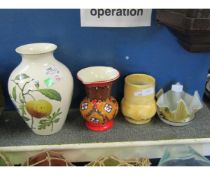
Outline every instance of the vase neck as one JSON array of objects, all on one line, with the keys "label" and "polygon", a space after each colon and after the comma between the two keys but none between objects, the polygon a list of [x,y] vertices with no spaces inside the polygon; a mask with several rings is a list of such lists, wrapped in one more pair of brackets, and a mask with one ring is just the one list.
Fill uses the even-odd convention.
[{"label": "vase neck", "polygon": [[87,96],[90,100],[105,100],[110,97],[111,97],[111,93],[112,85],[110,84],[108,84],[103,86],[99,87],[101,86],[97,87],[99,86],[94,87],[90,87],[86,86],[85,88]]},{"label": "vase neck", "polygon": [[46,52],[48,53],[34,54],[24,54],[20,55],[22,56],[22,62],[27,63],[47,63],[51,60],[55,59],[53,53],[54,52]]}]

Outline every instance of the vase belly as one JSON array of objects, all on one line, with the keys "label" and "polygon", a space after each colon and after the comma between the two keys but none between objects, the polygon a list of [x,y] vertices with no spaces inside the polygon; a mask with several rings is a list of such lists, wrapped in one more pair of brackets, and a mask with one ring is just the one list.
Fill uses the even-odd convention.
[{"label": "vase belly", "polygon": [[118,111],[118,104],[115,98],[114,97],[110,97],[104,100],[92,99],[91,99],[87,97],[85,98],[84,98],[80,105],[80,110],[83,117],[86,121],[86,126],[90,129],[96,131],[104,131],[112,128],[113,124],[113,118],[117,115]]},{"label": "vase belly", "polygon": [[123,98],[121,102],[121,110],[126,119],[132,123],[137,124],[143,124],[149,122],[154,115],[156,114],[156,105],[155,101],[151,101],[150,103],[146,104],[133,104],[128,102]]}]

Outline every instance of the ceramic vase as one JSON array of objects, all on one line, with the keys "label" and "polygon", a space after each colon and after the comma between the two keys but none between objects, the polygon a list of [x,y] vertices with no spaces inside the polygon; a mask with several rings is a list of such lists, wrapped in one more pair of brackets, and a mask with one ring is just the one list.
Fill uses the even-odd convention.
[{"label": "ceramic vase", "polygon": [[152,77],[148,75],[142,74],[130,74],[132,75],[128,75],[125,79],[124,90],[124,96],[121,102],[121,108],[122,112],[125,117],[125,119],[131,123],[137,124],[141,124],[148,123],[155,114],[156,112],[155,91],[155,79]]},{"label": "ceramic vase", "polygon": [[57,46],[53,44],[49,43],[33,43],[31,44],[27,44],[16,48],[16,52],[22,56],[22,60],[20,64],[14,69],[9,78],[8,83],[8,89],[10,97],[12,101],[18,110],[19,114],[22,118],[32,130],[35,134],[42,135],[50,135],[55,133],[59,131],[63,126],[67,116],[69,109],[72,97],[73,85],[73,79],[71,74],[68,68],[54,58],[53,53]]},{"label": "ceramic vase", "polygon": [[85,85],[86,95],[87,95],[82,101],[80,105],[80,110],[81,114],[85,120],[86,122],[86,127],[91,130],[94,131],[105,131],[112,128],[113,126],[113,118],[117,115],[118,111],[118,104],[115,98],[111,96],[111,91],[112,85],[115,80],[119,78],[119,72],[115,69],[111,67],[99,66],[92,66],[94,67],[90,67],[82,69],[78,72],[77,76],[80,81]]}]

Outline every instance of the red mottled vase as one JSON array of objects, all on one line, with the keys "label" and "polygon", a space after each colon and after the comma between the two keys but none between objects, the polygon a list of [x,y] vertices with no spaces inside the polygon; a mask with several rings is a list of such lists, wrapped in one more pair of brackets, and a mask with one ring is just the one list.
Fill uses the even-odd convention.
[{"label": "red mottled vase", "polygon": [[85,68],[79,71],[77,75],[78,79],[82,81],[82,82],[85,86],[86,93],[87,95],[82,101],[80,105],[80,110],[81,114],[85,120],[87,128],[94,131],[105,131],[112,128],[113,126],[113,118],[117,115],[118,111],[118,103],[115,98],[111,96],[111,91],[112,85],[115,80],[119,78],[119,72],[115,69],[111,67],[99,66],[95,66],[91,67]]}]

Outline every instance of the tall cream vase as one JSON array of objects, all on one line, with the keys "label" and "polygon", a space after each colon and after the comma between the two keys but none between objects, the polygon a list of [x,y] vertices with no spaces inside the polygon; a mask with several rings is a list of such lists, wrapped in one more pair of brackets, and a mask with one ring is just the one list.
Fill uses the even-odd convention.
[{"label": "tall cream vase", "polygon": [[50,135],[60,131],[65,122],[69,109],[72,97],[73,89],[73,79],[71,73],[68,68],[54,58],[53,53],[57,47],[55,44],[47,43],[33,43],[31,44],[27,44],[16,48],[16,52],[22,56],[22,60],[20,64],[14,69],[9,78],[8,83],[8,89],[10,97],[12,101],[16,107],[20,116],[27,124],[32,130],[35,134],[42,135]]}]

